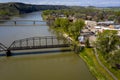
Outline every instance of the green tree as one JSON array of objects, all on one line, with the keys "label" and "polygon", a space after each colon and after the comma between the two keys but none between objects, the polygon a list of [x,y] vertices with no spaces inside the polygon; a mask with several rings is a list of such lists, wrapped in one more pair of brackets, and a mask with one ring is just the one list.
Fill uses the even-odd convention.
[{"label": "green tree", "polygon": [[60,27],[58,28],[62,28],[65,32],[67,32],[70,24],[69,20],[66,18],[57,18],[54,23],[54,27],[56,28]]},{"label": "green tree", "polygon": [[118,49],[119,43],[120,42],[119,38],[117,34],[117,31],[110,30],[106,30],[102,33],[98,33],[98,36],[96,42],[96,47],[100,52],[106,56],[108,56],[110,52],[114,52],[113,51]]},{"label": "green tree", "polygon": [[73,35],[72,36],[76,41],[80,35],[80,32],[85,25],[84,21],[82,20],[78,20],[72,24],[69,28],[69,33]]},{"label": "green tree", "polygon": [[116,19],[117,23],[120,23],[120,11],[116,12],[115,16],[116,14]]},{"label": "green tree", "polygon": [[107,62],[110,63],[110,67],[112,67],[116,68],[116,64],[119,64],[120,66],[120,49],[115,51],[114,52],[114,53],[109,55],[108,59],[107,57]]},{"label": "green tree", "polygon": [[89,38],[87,38],[85,42],[86,47],[89,48],[90,46]]},{"label": "green tree", "polygon": [[61,22],[60,24],[61,20],[62,19],[58,18],[54,21],[54,27],[56,28],[61,27]]},{"label": "green tree", "polygon": [[9,11],[5,10],[1,10],[0,13],[0,15],[9,15],[11,13]]},{"label": "green tree", "polygon": [[65,18],[61,18],[60,21],[60,26],[65,30],[63,31],[67,32],[70,24],[69,20],[67,18],[63,19]]}]

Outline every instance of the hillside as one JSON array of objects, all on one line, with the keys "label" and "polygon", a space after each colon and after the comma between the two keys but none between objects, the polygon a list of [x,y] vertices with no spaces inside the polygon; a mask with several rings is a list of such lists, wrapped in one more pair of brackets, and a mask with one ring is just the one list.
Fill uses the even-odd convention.
[{"label": "hillside", "polygon": [[36,11],[49,10],[53,10],[62,9],[69,8],[65,6],[60,5],[62,6],[58,5],[36,5],[28,4],[20,3],[12,2],[10,3],[0,3],[0,19],[9,19],[11,16],[18,15],[26,13],[28,13]]}]

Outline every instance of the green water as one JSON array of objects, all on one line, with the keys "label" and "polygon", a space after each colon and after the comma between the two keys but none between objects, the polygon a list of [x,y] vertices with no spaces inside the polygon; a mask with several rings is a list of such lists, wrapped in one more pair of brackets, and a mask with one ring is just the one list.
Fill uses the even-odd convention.
[{"label": "green water", "polygon": [[[69,51],[68,52],[64,52],[60,51],[62,49],[58,49],[58,51],[56,51],[53,49],[51,49],[51,51],[45,49],[41,52],[32,52],[32,50],[28,52],[25,51],[25,53],[21,52],[13,52],[14,54],[14,56],[8,57],[4,56],[0,56],[0,80],[95,80],[95,77],[90,73],[88,68],[87,66],[82,59],[73,52]],[[49,27],[47,26],[5,26],[1,26],[0,29],[0,43],[2,43],[8,46],[15,40],[17,40],[25,38],[34,37],[39,36],[37,37],[44,36],[54,36],[54,34],[49,31]],[[27,14],[17,17],[13,18],[19,20],[19,19],[32,20],[30,19],[37,20],[42,20],[41,16],[41,12],[37,12],[33,13]],[[19,54],[20,55],[15,55],[15,54]],[[1,52],[0,54],[2,54]],[[3,54],[5,54],[4,52]]]},{"label": "green water", "polygon": [[65,52],[61,53],[51,53],[43,54],[31,55],[15,56],[7,58],[5,57],[1,57],[0,60],[0,80],[95,80],[93,76],[91,74],[83,61],[75,54],[71,52]]}]

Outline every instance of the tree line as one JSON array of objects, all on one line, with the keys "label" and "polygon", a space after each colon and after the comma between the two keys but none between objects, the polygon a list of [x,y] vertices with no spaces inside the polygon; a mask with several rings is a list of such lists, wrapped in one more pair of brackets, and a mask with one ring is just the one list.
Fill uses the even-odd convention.
[{"label": "tree line", "polygon": [[[89,8],[81,7],[71,7],[70,9],[54,10],[49,10],[43,11],[43,15],[46,16],[47,16],[46,19],[52,21],[52,26],[57,29],[61,29],[61,31],[67,32],[69,35],[70,36],[74,38],[76,41],[79,35],[80,37],[80,32],[83,28],[85,26],[84,21],[85,20],[87,19],[88,20],[105,21],[103,20],[112,20],[119,24],[120,22],[120,11],[118,10],[106,9]],[[95,46],[100,53],[101,53],[105,60],[109,63],[110,67],[115,67],[116,64],[119,64],[120,66],[120,53],[119,55],[120,47],[119,49],[120,43],[120,39],[118,35],[118,32],[116,31],[107,30],[103,31],[103,33],[99,33],[97,36],[97,39],[95,43]],[[73,16],[78,20],[74,22],[70,22],[69,19],[70,16]],[[87,46],[91,45],[89,44],[89,40],[87,40],[86,43]],[[62,19],[61,17],[60,15],[62,15]]]},{"label": "tree line", "polygon": [[85,21],[81,19],[74,21],[76,22],[70,22],[69,19],[65,18],[57,18],[54,22],[52,26],[54,28],[59,29],[59,30],[64,32],[68,34],[70,34],[68,35],[74,39],[74,40],[78,41],[78,37],[80,36],[80,32],[85,25],[84,22]]},{"label": "tree line", "polygon": [[114,67],[116,67],[116,65],[120,65],[120,37],[118,36],[118,32],[116,31],[110,30],[106,30],[104,31],[102,32],[104,33],[98,33],[97,39],[95,45],[96,48],[102,55],[107,62],[108,63],[109,63],[111,68]]},{"label": "tree line", "polygon": [[64,15],[66,17],[72,16],[78,19],[90,20],[99,21],[104,21],[108,20],[111,21],[115,21],[116,23],[120,23],[120,10],[118,9],[119,10],[115,10],[112,8],[108,9],[106,8],[102,8],[104,9],[91,7],[89,8],[90,7],[85,8],[87,7],[70,7],[66,9],[54,10],[47,10],[42,13],[45,15],[49,15],[51,17],[56,16],[54,17],[59,17],[59,15]]},{"label": "tree line", "polygon": [[51,10],[55,10],[69,8],[65,6],[60,5],[62,6],[56,5],[37,5],[27,4],[16,2],[10,2],[8,3],[0,3],[0,19],[8,19],[12,16],[20,15],[21,14],[28,13],[36,11]]}]

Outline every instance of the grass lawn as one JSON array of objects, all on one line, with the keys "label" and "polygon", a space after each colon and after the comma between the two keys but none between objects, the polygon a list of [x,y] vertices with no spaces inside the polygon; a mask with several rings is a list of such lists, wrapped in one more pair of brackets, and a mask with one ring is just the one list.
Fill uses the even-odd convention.
[{"label": "grass lawn", "polygon": [[118,69],[112,68],[109,63],[105,62],[107,61],[102,57],[102,54],[101,56],[99,52],[99,58],[104,65],[118,78],[118,80],[120,80],[120,70]]},{"label": "grass lawn", "polygon": [[100,66],[95,56],[92,48],[86,48],[81,52],[80,52],[79,56],[85,61],[93,75],[98,79],[96,80],[113,80],[113,78],[108,74],[104,68]]}]

